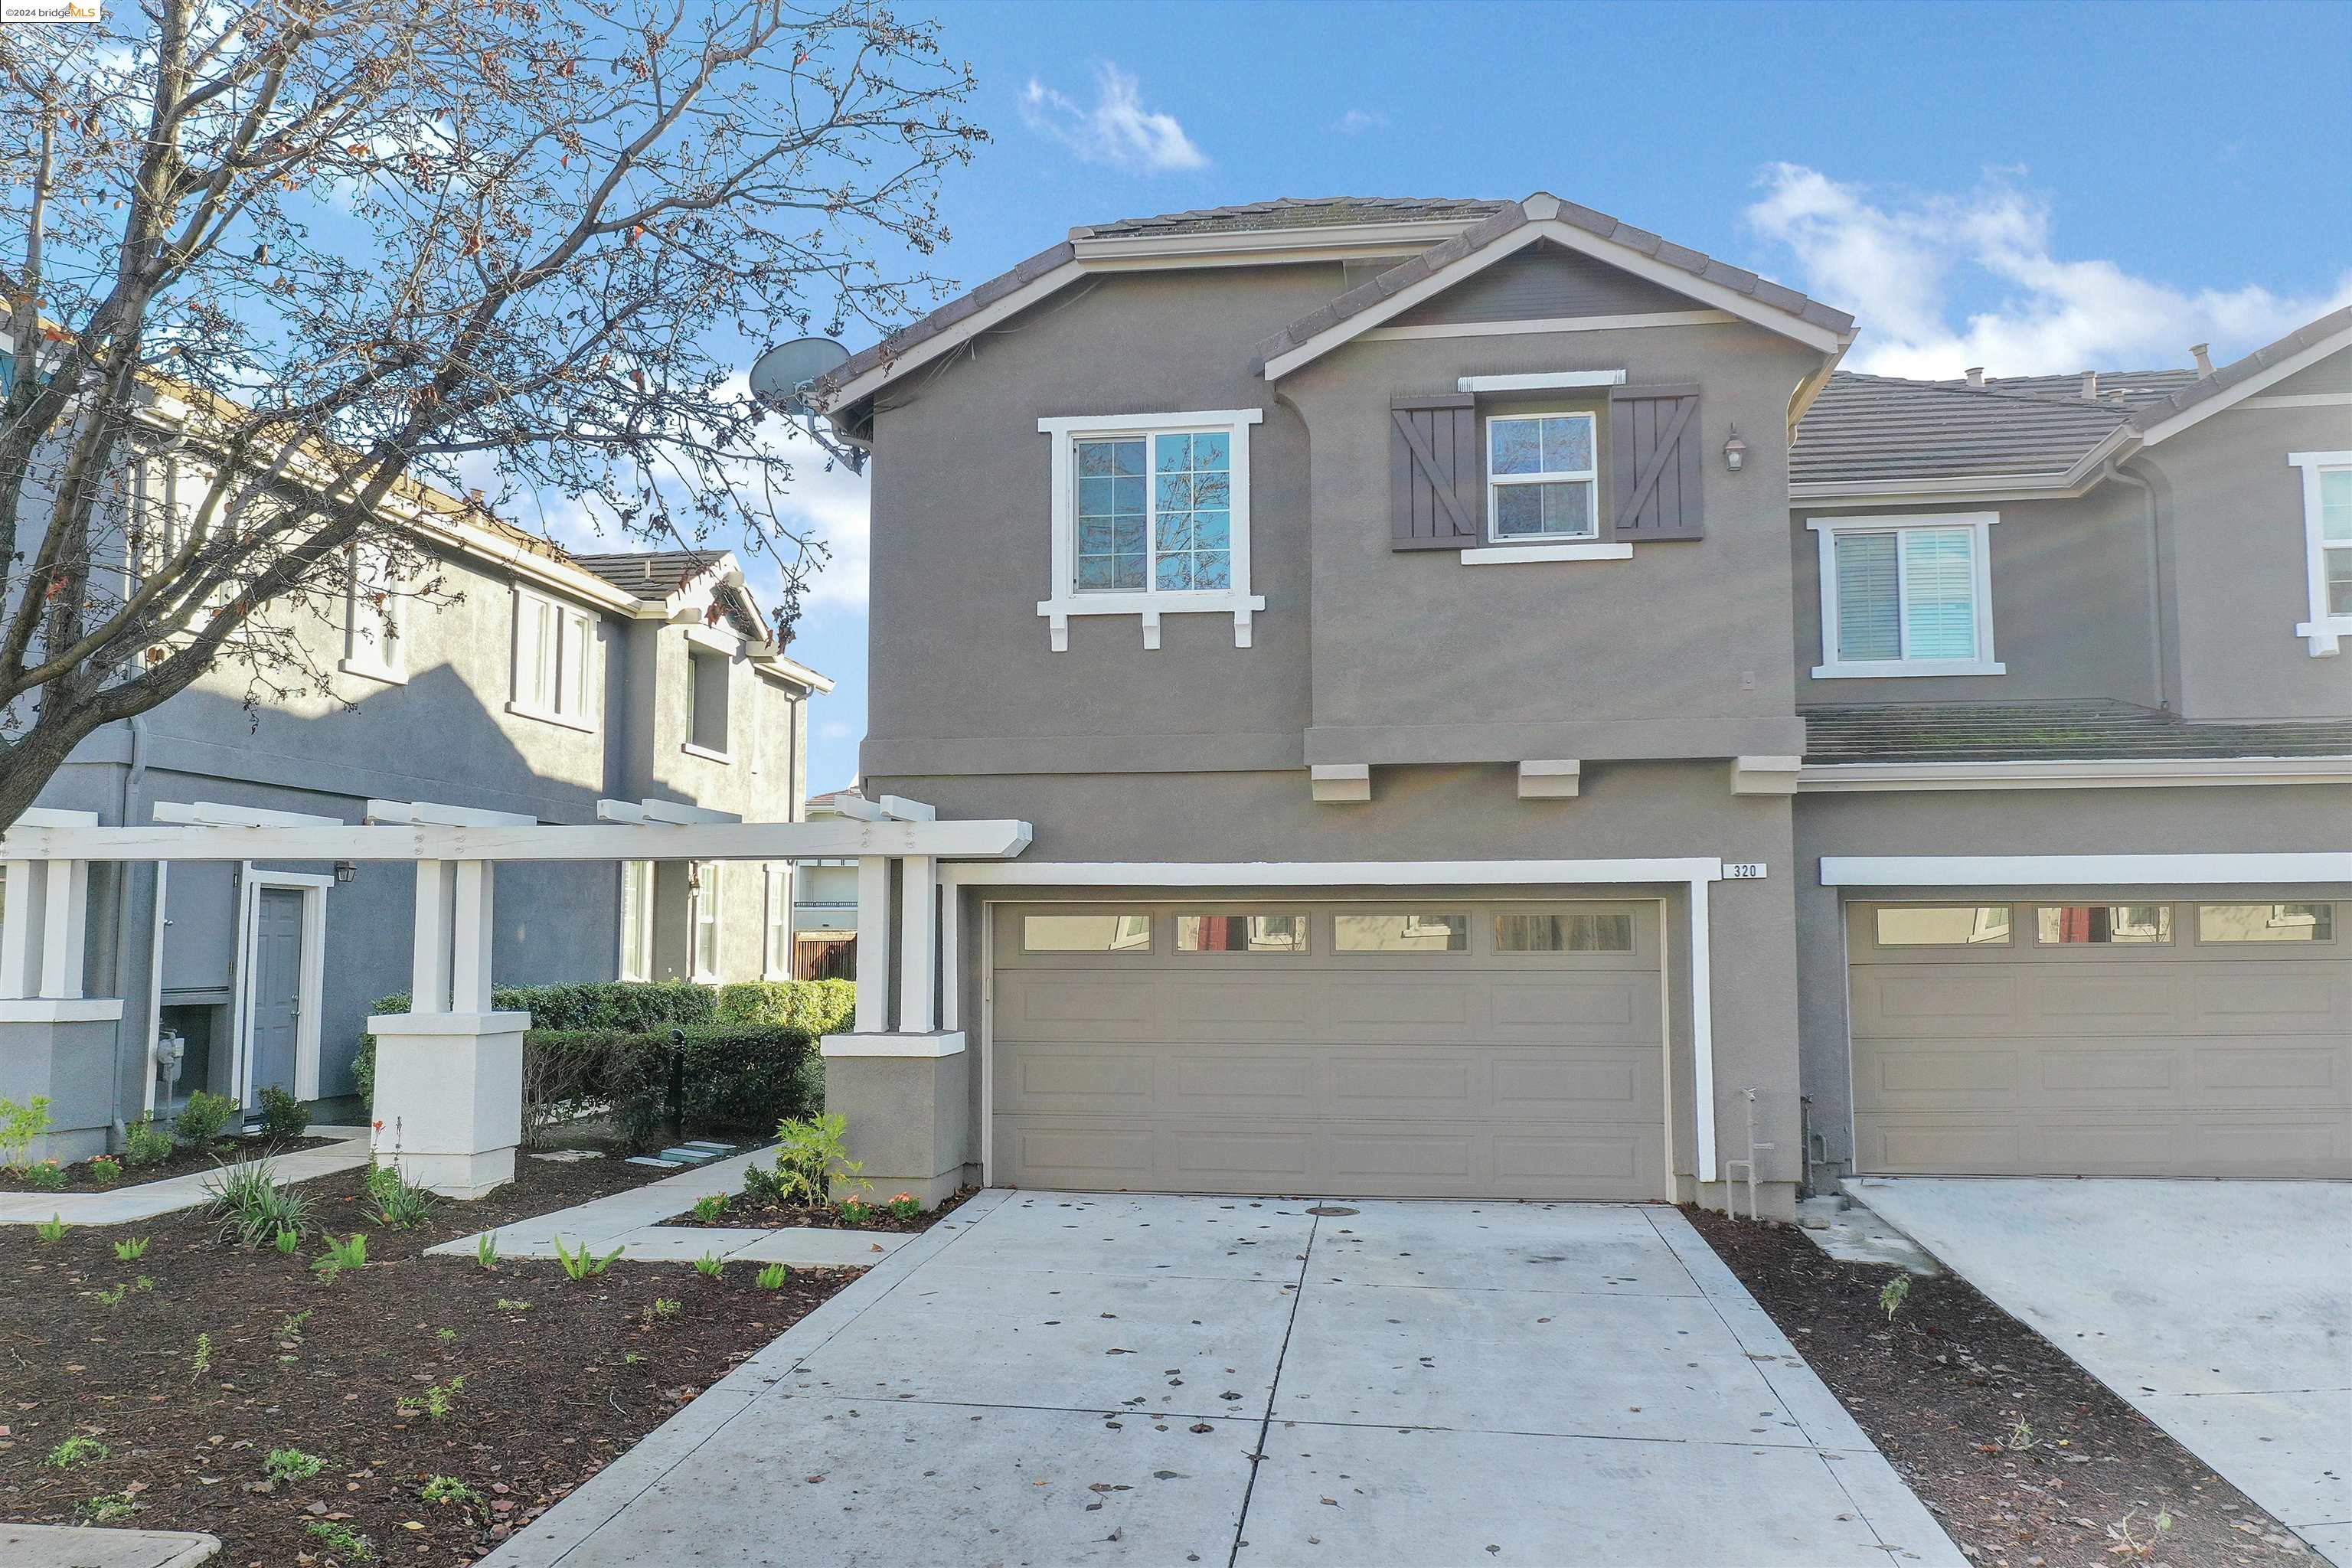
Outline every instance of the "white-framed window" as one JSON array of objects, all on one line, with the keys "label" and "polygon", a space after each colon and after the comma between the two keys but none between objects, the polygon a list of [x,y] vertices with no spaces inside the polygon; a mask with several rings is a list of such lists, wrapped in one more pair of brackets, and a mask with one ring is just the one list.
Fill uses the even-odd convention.
[{"label": "white-framed window", "polygon": [[1261,409],[1040,419],[1039,430],[1052,438],[1052,571],[1051,595],[1038,604],[1055,651],[1067,650],[1069,617],[1090,615],[1139,616],[1147,649],[1160,646],[1160,617],[1170,613],[1229,613],[1234,616],[1235,647],[1250,646],[1252,616],[1265,601],[1250,591],[1249,432],[1264,417]]},{"label": "white-framed window", "polygon": [[730,659],[726,653],[689,641],[687,656],[688,681],[688,738],[682,748],[689,753],[715,762],[731,762],[730,737]]},{"label": "white-framed window", "polygon": [[655,865],[653,861],[633,860],[621,862],[618,976],[622,981],[650,981],[653,976]]},{"label": "white-framed window", "polygon": [[1818,539],[1822,660],[1811,673],[1817,679],[2005,674],[1994,653],[1990,565],[1990,528],[2000,520],[1997,512],[1810,519],[1808,524]]},{"label": "white-framed window", "polygon": [[594,621],[587,611],[518,587],[514,595],[513,694],[509,711],[580,729],[593,730],[597,708],[594,688]]},{"label": "white-framed window", "polygon": [[692,862],[689,885],[688,910],[690,979],[699,983],[715,983],[719,979],[721,872],[724,861]]},{"label": "white-framed window", "polygon": [[1489,542],[1501,544],[1542,541],[1591,540],[1598,537],[1597,420],[1590,411],[1495,415],[1486,420],[1488,483],[1487,526]]},{"label": "white-framed window", "polygon": [[769,862],[765,868],[764,937],[762,978],[771,982],[793,979],[793,949],[792,868],[789,862]]},{"label": "white-framed window", "polygon": [[362,542],[352,545],[347,553],[348,576],[345,601],[346,647],[339,667],[343,671],[394,684],[407,680],[406,642],[408,593],[384,543]]},{"label": "white-framed window", "polygon": [[2352,451],[2290,453],[2288,462],[2302,473],[2306,555],[2308,620],[2295,627],[2296,635],[2305,637],[2314,658],[2336,655],[2344,637],[2352,635]]}]

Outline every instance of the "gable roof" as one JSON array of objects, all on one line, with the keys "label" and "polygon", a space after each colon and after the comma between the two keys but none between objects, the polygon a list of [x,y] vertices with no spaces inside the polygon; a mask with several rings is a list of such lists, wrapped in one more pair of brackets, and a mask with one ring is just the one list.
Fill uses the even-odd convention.
[{"label": "gable roof", "polygon": [[2079,482],[2078,470],[2114,443],[2130,418],[2128,406],[2070,399],[1990,382],[1980,388],[1964,382],[1922,381],[1837,372],[1805,412],[1790,454],[1791,495],[1825,496],[1856,487],[1889,488],[1927,480],[2001,479],[2014,483],[2055,487]]},{"label": "gable roof", "polygon": [[1070,240],[1139,236],[1177,236],[1266,231],[1431,220],[1455,220],[1466,226],[1493,216],[1510,203],[1486,198],[1286,197],[1263,202],[1118,220],[1071,228]]},{"label": "gable roof", "polygon": [[2309,322],[2284,337],[2189,383],[2162,399],[2152,400],[2136,412],[2131,422],[2146,445],[2153,445],[2339,351],[2352,347],[2352,303]]}]

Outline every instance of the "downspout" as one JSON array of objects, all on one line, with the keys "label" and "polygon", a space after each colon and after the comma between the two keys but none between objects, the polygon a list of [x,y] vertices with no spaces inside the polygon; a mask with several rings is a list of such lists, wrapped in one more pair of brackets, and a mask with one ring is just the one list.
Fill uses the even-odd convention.
[{"label": "downspout", "polygon": [[[131,826],[132,804],[143,782],[146,766],[147,728],[142,715],[131,715],[125,721],[131,737],[130,756],[121,793],[118,826]],[[117,878],[110,993],[117,998],[124,997],[129,905],[129,862],[121,862]],[[115,1148],[120,1149],[127,1143],[127,1128],[123,1114],[123,1083],[122,1058],[129,1016],[128,1009],[117,1022],[110,1120]],[[149,976],[151,985],[157,983],[159,976]]]},{"label": "downspout", "polygon": [[2125,470],[2117,458],[2111,458],[2104,465],[2103,475],[2131,486],[2141,491],[2147,527],[2147,615],[2151,637],[2150,654],[2158,707],[2168,711],[2175,710],[2166,679],[2165,641],[2166,634],[2163,612],[2160,534],[2158,503],[2154,487],[2148,480]]}]

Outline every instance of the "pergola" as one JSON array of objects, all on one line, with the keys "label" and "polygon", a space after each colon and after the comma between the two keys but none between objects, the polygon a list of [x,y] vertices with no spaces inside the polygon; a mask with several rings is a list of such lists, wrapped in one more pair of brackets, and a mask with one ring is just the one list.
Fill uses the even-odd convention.
[{"label": "pergola", "polygon": [[[33,811],[0,837],[6,917],[0,924],[0,1055],[8,1054],[12,1036],[120,1016],[121,1002],[83,997],[80,956],[89,863],[245,860],[414,862],[416,869],[411,1013],[370,1018],[378,1046],[373,1148],[378,1163],[397,1163],[411,1181],[452,1196],[475,1197],[511,1178],[521,1123],[521,1040],[530,1015],[492,1009],[493,868],[499,861],[765,860],[857,859],[859,872],[856,1018],[841,1055],[892,1057],[887,1037],[908,1037],[908,1055],[940,1055],[940,863],[1017,858],[1031,843],[1031,826],[1016,820],[939,821],[929,806],[887,795],[871,802],[848,800],[843,817],[816,822],[740,822],[664,801],[601,802],[596,825],[546,825],[511,815],[431,803],[370,801],[362,824],[226,807],[158,805],[153,825],[101,826],[88,813]],[[896,885],[898,1007],[890,1006]]]}]

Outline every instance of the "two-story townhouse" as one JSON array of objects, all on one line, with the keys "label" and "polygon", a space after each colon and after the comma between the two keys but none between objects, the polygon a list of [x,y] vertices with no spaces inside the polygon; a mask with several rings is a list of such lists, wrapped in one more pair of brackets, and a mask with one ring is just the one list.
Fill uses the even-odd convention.
[{"label": "two-story townhouse", "polygon": [[[315,664],[333,672],[332,691],[249,702],[246,670],[226,663],[157,710],[92,735],[41,794],[38,809],[92,813],[100,823],[462,820],[793,820],[805,790],[807,703],[832,682],[786,655],[730,556],[718,552],[575,555],[445,497],[424,490],[396,521],[426,564],[381,595],[362,562],[336,616],[293,617]],[[107,1147],[127,1121],[172,1112],[196,1088],[231,1095],[251,1111],[268,1087],[315,1102],[352,1093],[352,1064],[373,1001],[408,987],[415,874],[408,864],[100,863],[89,871],[80,994],[90,999],[49,1029],[47,1049],[8,1052],[0,1096],[51,1098],[50,1154],[75,1158]],[[517,863],[496,869],[494,980],[506,984],[641,978],[722,981],[784,977],[791,963],[792,871],[786,863]]]},{"label": "two-story townhouse", "polygon": [[[1752,1175],[1784,1211],[1810,1153],[1831,1168],[2335,1172],[2352,1168],[2352,967],[2336,919],[2352,887],[2352,687],[2333,650],[2336,479],[2352,424],[2333,381],[2352,335],[2341,321],[2214,374],[2089,402],[2043,386],[1927,388],[1891,415],[1836,369],[1855,331],[1847,314],[1601,214],[1539,194],[1523,201],[1289,200],[1093,226],[856,356],[812,389],[839,432],[873,453],[871,700],[862,788],[1034,827],[1020,859],[940,869],[939,1032],[908,1047],[905,1102],[940,1101],[940,1164],[890,1178],[1098,1189],[1685,1199]],[[2035,772],[2031,699],[2144,738]],[[1999,778],[1906,773],[1939,713]],[[1979,967],[1912,974],[1878,959],[1933,956],[1961,910]],[[2049,1110],[2104,1093],[2134,1130],[2100,1139]],[[2015,413],[2022,467],[1987,468],[1980,422]],[[1890,1133],[1888,1092],[1906,1115],[1960,1112],[1943,1132]],[[2156,904],[2169,907],[2170,947],[2125,946]],[[929,868],[895,895],[927,927]],[[1889,933],[1848,963],[1847,926]]]}]

